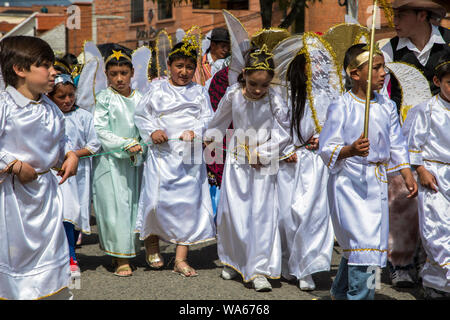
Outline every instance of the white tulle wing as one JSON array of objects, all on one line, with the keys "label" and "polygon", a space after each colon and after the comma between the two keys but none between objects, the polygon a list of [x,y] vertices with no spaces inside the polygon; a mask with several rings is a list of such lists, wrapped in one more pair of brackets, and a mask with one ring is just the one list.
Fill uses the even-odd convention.
[{"label": "white tulle wing", "polygon": [[225,20],[230,35],[231,47],[231,61],[229,67],[229,72],[228,77],[230,86],[236,83],[239,75],[242,71],[245,65],[245,53],[250,49],[251,45],[248,33],[243,26],[240,21],[229,12],[223,9],[223,13]]},{"label": "white tulle wing", "polygon": [[152,53],[150,48],[144,46],[137,49],[132,55],[132,61],[134,69],[134,75],[131,81],[131,85],[133,89],[137,89],[139,91],[143,94],[147,92],[150,84],[149,77],[149,65],[150,67]]},{"label": "white tulle wing", "polygon": [[[92,113],[94,112],[96,100],[96,95],[102,90],[107,88],[107,83],[104,81],[102,76],[106,77],[102,69],[101,68],[101,64],[98,57],[92,56],[85,64],[81,72],[76,93],[76,102],[78,106]],[[100,78],[100,81],[97,80]]]},{"label": "white tulle wing", "polygon": [[156,57],[157,77],[160,78],[168,75],[168,69],[167,60],[170,52],[172,48],[172,41],[170,37],[165,29],[164,29],[157,33],[155,51],[156,49]]}]

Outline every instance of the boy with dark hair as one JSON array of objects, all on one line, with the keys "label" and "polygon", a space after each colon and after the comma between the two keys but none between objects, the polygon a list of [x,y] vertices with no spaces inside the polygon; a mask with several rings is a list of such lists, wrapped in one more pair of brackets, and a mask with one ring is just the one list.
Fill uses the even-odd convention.
[{"label": "boy with dark hair", "polygon": [[104,155],[93,158],[93,200],[99,234],[100,244],[105,253],[113,257],[113,264],[116,268],[114,275],[123,277],[133,275],[128,259],[135,257],[140,249],[139,239],[134,233],[142,171],[140,160],[143,149],[140,143],[139,132],[134,123],[133,116],[136,106],[142,97],[141,93],[131,88],[130,83],[134,73],[134,69],[131,59],[131,52],[125,48],[117,45],[111,47],[105,60],[105,72],[110,86],[97,95],[94,117],[94,125],[97,136],[101,143]]},{"label": "boy with dark hair", "polygon": [[7,37],[0,44],[0,63],[4,80],[7,87],[0,95],[0,235],[0,298],[9,299],[37,299],[44,298],[71,299],[72,295],[68,288],[70,273],[68,258],[68,247],[62,220],[63,209],[61,195],[56,177],[49,171],[53,168],[58,168],[58,175],[62,177],[60,185],[77,172],[78,158],[71,148],[65,133],[64,116],[58,108],[44,93],[51,91],[53,87],[56,73],[53,67],[54,59],[53,51],[47,43],[39,38],[24,36]]},{"label": "boy with dark hair", "polygon": [[378,50],[374,53],[371,87],[370,116],[368,138],[363,137],[366,93],[368,84],[369,58],[368,46],[361,44],[348,48],[344,62],[344,68],[347,74],[352,80],[352,89],[329,106],[326,120],[319,138],[319,154],[330,170],[330,176],[328,184],[328,193],[331,215],[336,237],[343,250],[343,257],[337,274],[332,286],[331,293],[333,298],[353,300],[374,299],[375,285],[371,281],[372,273],[376,268],[385,266],[387,254],[389,224],[386,177],[388,173],[400,172],[409,191],[409,198],[417,195],[417,185],[411,173],[406,142],[400,130],[400,125],[395,104],[384,96],[374,92],[383,86],[385,74],[383,54]]},{"label": "boy with dark hair", "polygon": [[450,139],[448,132],[450,125],[450,53],[442,57],[438,62],[433,80],[436,86],[440,88],[440,92],[429,100],[413,108],[408,114],[403,127],[403,131],[408,140],[411,163],[416,169],[420,182],[418,198],[419,226],[422,244],[427,255],[427,260],[421,271],[422,283],[425,293],[425,298],[450,298],[450,244],[449,240],[450,230],[450,190],[449,186],[450,168]]}]

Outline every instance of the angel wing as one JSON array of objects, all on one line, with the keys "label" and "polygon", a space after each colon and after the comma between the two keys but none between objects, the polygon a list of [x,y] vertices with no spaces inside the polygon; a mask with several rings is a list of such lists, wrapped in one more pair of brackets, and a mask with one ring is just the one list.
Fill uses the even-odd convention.
[{"label": "angel wing", "polygon": [[[316,127],[316,132],[320,133],[322,127],[325,121],[328,107],[330,103],[341,95],[343,89],[341,85],[342,81],[337,62],[331,47],[321,36],[311,32],[303,33],[303,43],[304,47],[301,52],[306,55],[306,59],[307,63],[306,70],[308,80],[307,87],[308,99]],[[320,101],[320,105],[315,103],[316,100]]]},{"label": "angel wing", "polygon": [[294,35],[282,41],[272,50],[273,58],[275,66],[275,74],[274,78],[272,82],[276,84],[280,84],[287,87],[287,74],[288,68],[291,62],[295,57],[299,51],[303,48],[303,35]]},{"label": "angel wing", "polygon": [[[76,97],[77,105],[86,110],[92,113],[94,112],[96,101],[96,95],[102,90],[107,88],[106,76],[103,71],[102,66],[103,59],[99,61],[99,58],[95,56],[91,56],[90,60],[86,62],[80,74],[80,78],[78,84],[76,92]],[[103,76],[105,77],[105,81],[103,81]],[[97,80],[100,78],[100,81]]]},{"label": "angel wing", "polygon": [[182,41],[182,40],[185,35],[185,31],[183,29],[179,28],[176,31],[176,43],[178,43]]},{"label": "angel wing", "polygon": [[[201,30],[201,28],[197,26],[192,26],[186,33],[184,40],[188,38],[189,38],[195,43],[193,43],[197,48],[196,53],[197,51],[197,66],[201,67],[202,63],[202,44],[203,38]],[[196,80],[201,82],[199,83],[204,87],[206,79],[203,72],[199,72],[200,79]]]},{"label": "angel wing", "polygon": [[156,59],[157,77],[159,78],[167,76],[168,72],[167,60],[170,52],[172,48],[172,41],[170,37],[165,29],[163,29],[157,34],[156,39],[156,43],[155,47],[156,53]]},{"label": "angel wing", "polygon": [[428,81],[421,71],[412,65],[402,62],[390,62],[385,64],[386,66],[397,80],[400,86],[402,94],[402,100],[400,108],[400,121],[402,125],[406,118],[408,111],[413,107],[430,99],[432,96]]},{"label": "angel wing", "polygon": [[211,29],[206,35],[202,42],[202,56],[206,54],[206,52],[210,46],[211,45],[211,41],[208,39],[211,37],[212,31]]},{"label": "angel wing", "polygon": [[132,62],[134,69],[134,75],[131,81],[131,87],[138,90],[143,94],[147,93],[150,82],[149,79],[149,68],[151,61],[151,56],[152,54],[151,49],[145,46],[142,46],[132,53]]},{"label": "angel wing", "polygon": [[245,65],[245,59],[244,54],[250,49],[251,45],[248,33],[243,26],[240,21],[229,12],[223,9],[223,13],[225,20],[230,35],[231,47],[231,61],[229,67],[229,73],[228,77],[230,86],[237,82],[238,77]]}]

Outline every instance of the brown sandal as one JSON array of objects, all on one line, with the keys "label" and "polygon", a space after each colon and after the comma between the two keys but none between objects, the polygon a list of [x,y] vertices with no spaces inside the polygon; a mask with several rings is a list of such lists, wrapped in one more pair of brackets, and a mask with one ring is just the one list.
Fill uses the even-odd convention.
[{"label": "brown sandal", "polygon": [[189,265],[185,267],[181,268],[178,267],[178,264],[182,262],[186,262],[187,264],[187,260],[185,259],[175,259],[175,263],[174,270],[171,272],[177,273],[185,277],[194,277],[198,276],[198,273],[191,267]]}]

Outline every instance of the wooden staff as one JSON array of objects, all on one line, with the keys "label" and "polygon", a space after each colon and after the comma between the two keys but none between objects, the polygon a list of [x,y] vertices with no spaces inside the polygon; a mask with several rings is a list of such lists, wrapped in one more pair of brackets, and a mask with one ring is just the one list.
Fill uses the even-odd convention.
[{"label": "wooden staff", "polygon": [[364,126],[364,138],[368,138],[369,115],[370,107],[370,103],[372,91],[371,89],[372,81],[373,59],[375,44],[375,36],[376,16],[376,12],[378,5],[378,0],[374,0],[373,13],[372,23],[371,30],[370,49],[369,53],[368,72],[368,77],[366,95],[365,113]]}]

